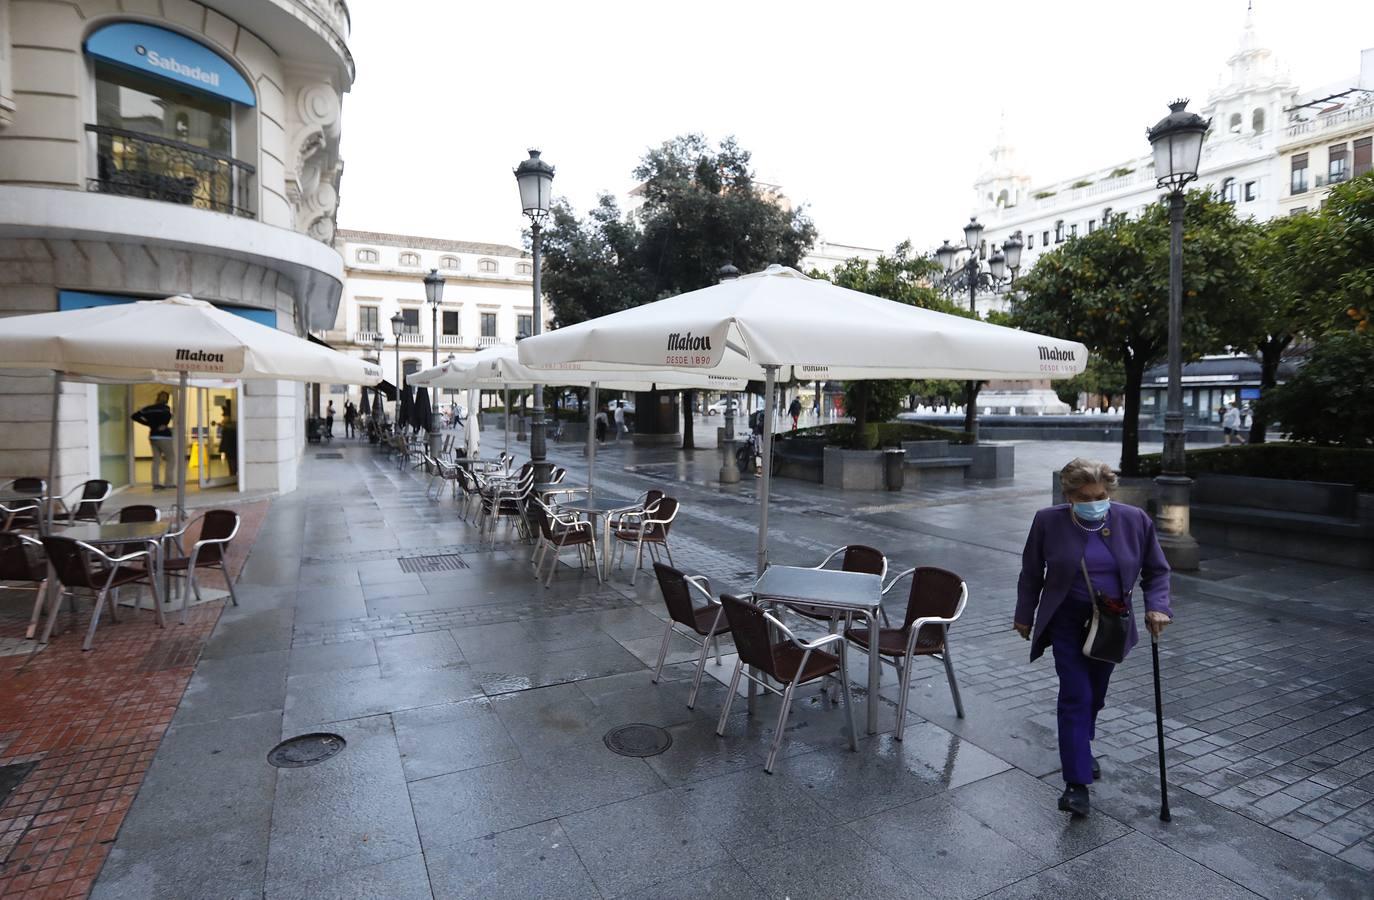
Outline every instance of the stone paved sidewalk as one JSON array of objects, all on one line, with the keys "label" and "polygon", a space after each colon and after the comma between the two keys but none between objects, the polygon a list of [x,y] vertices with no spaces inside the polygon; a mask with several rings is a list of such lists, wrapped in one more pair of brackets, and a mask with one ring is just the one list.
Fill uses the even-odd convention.
[{"label": "stone paved sidewalk", "polygon": [[[895,570],[926,562],[961,572],[973,599],[951,642],[969,717],[956,720],[939,665],[919,671],[904,741],[895,742],[895,680],[885,675],[878,732],[848,752],[843,709],[802,690],[774,776],[760,771],[777,706],[767,699],[751,719],[737,703],[722,739],[713,734],[731,664],[712,666],[695,711],[685,709],[694,647],[674,642],[663,684],[649,683],[665,615],[655,586],[618,570],[608,585],[563,566],[547,591],[531,579],[523,545],[481,549],[449,501],[427,501],[421,482],[358,445],[342,443],[344,460],[310,460],[296,494],[276,500],[240,582],[243,607],[223,614],[94,890],[97,897],[1072,897],[1364,897],[1371,882],[1370,759],[1374,632],[1362,604],[1374,585],[1368,575],[1259,558],[1213,555],[1202,575],[1176,578],[1178,622],[1163,650],[1175,822],[1160,824],[1148,653],[1136,653],[1117,673],[1098,742],[1105,770],[1091,819],[1075,823],[1053,808],[1059,781],[1053,728],[1054,678],[1048,660],[1031,666],[1009,624],[1021,543],[1032,512],[1046,502],[1052,464],[1103,445],[1019,445],[1016,480],[913,494],[839,494],[784,480],[774,492],[773,560],[803,563],[846,541],[883,547]],[[597,486],[629,498],[663,483],[684,502],[672,549],[678,566],[710,575],[717,590],[745,587],[752,577],[756,485],[715,486],[716,452],[638,451],[623,445],[602,452]],[[273,770],[263,756],[281,738],[318,729],[344,735],[346,751],[315,768]],[[610,755],[600,739],[608,729],[631,721],[663,726],[674,738],[668,752],[642,760]],[[456,553],[463,567],[435,574],[404,572],[397,558]],[[582,480],[577,447],[553,451]]]}]

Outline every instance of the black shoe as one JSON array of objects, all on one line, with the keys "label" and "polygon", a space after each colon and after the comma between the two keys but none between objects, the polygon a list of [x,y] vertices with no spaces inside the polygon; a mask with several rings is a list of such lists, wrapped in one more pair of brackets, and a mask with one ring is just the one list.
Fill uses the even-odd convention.
[{"label": "black shoe", "polygon": [[1059,810],[1071,812],[1075,817],[1084,817],[1088,815],[1090,810],[1090,803],[1088,790],[1085,785],[1077,784],[1067,784],[1064,792],[1059,799],[1058,806]]},{"label": "black shoe", "polygon": [[1092,759],[1092,775],[1095,781],[1101,779],[1101,768],[1099,762],[1095,756]]}]

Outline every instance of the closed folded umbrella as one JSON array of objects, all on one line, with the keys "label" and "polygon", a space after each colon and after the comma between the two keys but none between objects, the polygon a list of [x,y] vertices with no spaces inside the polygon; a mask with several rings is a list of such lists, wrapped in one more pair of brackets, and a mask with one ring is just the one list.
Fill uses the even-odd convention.
[{"label": "closed folded umbrella", "polygon": [[398,431],[409,426],[411,422],[413,402],[411,386],[407,384],[399,388],[399,397],[396,418],[396,427]]},{"label": "closed folded umbrella", "polygon": [[418,386],[415,390],[415,400],[411,412],[411,424],[418,430],[424,430],[428,432],[432,427],[431,407],[428,388]]}]

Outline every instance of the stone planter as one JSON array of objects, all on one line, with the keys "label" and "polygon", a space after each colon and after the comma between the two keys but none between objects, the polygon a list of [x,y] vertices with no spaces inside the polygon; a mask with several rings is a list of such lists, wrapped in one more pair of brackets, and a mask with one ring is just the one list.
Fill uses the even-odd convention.
[{"label": "stone planter", "polygon": [[845,490],[884,490],[884,450],[855,450],[826,446],[823,453],[823,482],[825,486]]},{"label": "stone planter", "polygon": [[971,450],[973,462],[966,472],[966,477],[978,479],[1014,478],[1014,457],[1015,445],[1007,443],[980,442],[969,447],[960,447],[959,450]]}]

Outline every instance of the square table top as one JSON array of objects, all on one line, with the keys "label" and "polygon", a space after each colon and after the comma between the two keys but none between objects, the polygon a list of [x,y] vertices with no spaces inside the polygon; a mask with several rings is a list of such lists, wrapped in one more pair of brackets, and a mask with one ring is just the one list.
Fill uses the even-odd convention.
[{"label": "square table top", "polygon": [[768,568],[755,584],[753,591],[756,597],[786,602],[791,601],[844,610],[872,610],[880,606],[882,598],[882,579],[878,575],[835,570],[773,565]]},{"label": "square table top", "polygon": [[71,527],[61,530],[56,536],[69,538],[91,544],[117,543],[154,540],[163,537],[172,525],[170,521],[153,522],[94,524],[90,524]]},{"label": "square table top", "polygon": [[634,501],[602,494],[597,494],[590,496],[567,500],[560,500],[557,505],[561,509],[594,514],[602,514],[635,507]]}]

